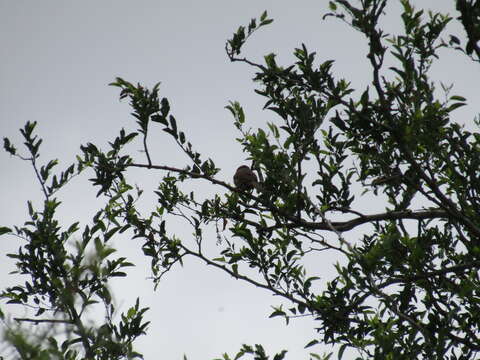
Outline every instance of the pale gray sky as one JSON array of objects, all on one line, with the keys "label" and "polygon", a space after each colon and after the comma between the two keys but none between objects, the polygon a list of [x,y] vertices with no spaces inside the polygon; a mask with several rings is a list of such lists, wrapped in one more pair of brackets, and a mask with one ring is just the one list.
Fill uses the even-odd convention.
[{"label": "pale gray sky", "polygon": [[[318,54],[318,61],[335,60],[334,73],[351,81],[354,89],[366,85],[370,80],[365,54],[366,45],[361,36],[339,21],[320,19],[327,10],[328,1],[301,0],[293,6],[291,1],[134,1],[51,1],[0,0],[0,135],[9,137],[20,147],[19,129],[27,120],[38,121],[37,131],[44,140],[42,155],[44,161],[58,157],[64,166],[73,161],[81,143],[92,142],[104,145],[116,136],[120,128],[136,129],[128,104],[118,102],[119,89],[107,86],[117,76],[150,86],[161,80],[161,96],[169,97],[173,113],[190,140],[205,157],[212,157],[220,168],[219,179],[230,181],[234,170],[246,157],[238,144],[230,113],[223,108],[231,100],[239,100],[244,107],[250,127],[262,126],[274,115],[260,111],[264,100],[253,93],[253,69],[241,64],[230,64],[224,52],[224,43],[237,28],[267,10],[275,22],[252,37],[245,47],[245,55],[259,62],[266,53],[275,52],[279,63],[286,64],[292,60],[293,49],[304,43]],[[209,359],[238,350],[242,343],[263,343],[270,353],[288,348],[288,358],[307,358],[309,350],[323,352],[321,347],[304,350],[302,346],[315,337],[314,324],[309,318],[295,321],[286,327],[280,319],[267,319],[272,306],[280,301],[263,291],[231,279],[192,260],[166,277],[155,293],[147,280],[149,266],[133,241],[119,241],[118,246],[139,266],[129,271],[129,279],[114,284],[116,300],[123,311],[140,295],[142,304],[150,307],[147,317],[151,322],[148,334],[136,343],[147,359],[179,359],[185,354],[191,359]],[[26,201],[32,199],[39,203],[42,195],[29,165],[0,152],[2,201],[0,205],[1,225],[21,224],[27,217]],[[76,180],[58,195],[64,202],[59,212],[65,226],[76,220],[88,221],[102,202],[95,199],[95,191],[87,182],[88,174]],[[477,81],[479,68],[448,54],[433,70],[436,79],[456,85],[454,93],[465,95],[473,103],[478,103]],[[149,135],[155,164],[182,166],[188,162],[165,134],[159,130]],[[3,256],[20,245],[14,237],[3,237],[0,243],[0,287],[13,282],[16,278],[4,275],[12,269],[12,263]],[[149,189],[155,187],[163,174],[144,171],[133,171],[131,181]],[[416,0],[414,4],[453,12],[453,1]],[[326,258],[316,263],[319,274],[332,274],[334,260]],[[469,124],[474,114],[472,109],[459,110],[459,121]],[[384,23],[389,32],[399,28],[399,18],[391,17]],[[194,183],[192,189],[211,192],[213,188]],[[156,202],[153,195],[146,195],[145,205]]]}]

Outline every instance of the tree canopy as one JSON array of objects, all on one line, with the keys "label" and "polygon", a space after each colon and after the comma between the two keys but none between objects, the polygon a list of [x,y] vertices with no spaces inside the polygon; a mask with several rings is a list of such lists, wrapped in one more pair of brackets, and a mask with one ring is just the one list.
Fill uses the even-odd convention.
[{"label": "tree canopy", "polygon": [[[235,187],[230,179],[219,179],[215,159],[206,158],[188,138],[188,132],[176,118],[167,98],[161,96],[159,84],[150,88],[118,78],[111,85],[119,89],[121,99],[128,100],[137,127],[134,131],[121,128],[105,150],[90,142],[81,146],[76,162],[57,173],[58,160],[43,161],[38,155],[42,140],[36,133],[36,122],[27,122],[21,130],[26,150],[20,151],[5,137],[3,146],[8,153],[31,163],[45,199],[39,208],[28,202],[29,221],[13,228],[0,227],[0,235],[16,235],[22,242],[17,252],[7,255],[16,261],[16,272],[29,280],[3,290],[0,316],[4,319],[5,337],[20,359],[126,359],[143,357],[133,345],[136,338],[148,332],[147,310],[139,300],[117,318],[108,283],[113,277],[126,277],[125,268],[134,265],[125,257],[117,256],[110,240],[120,235],[135,239],[150,262],[154,285],[192,256],[226,274],[283,298],[288,306],[276,306],[271,316],[282,317],[288,322],[299,316],[311,316],[317,323],[311,338],[304,343],[314,351],[316,343],[335,345],[336,354],[311,354],[312,358],[341,358],[348,348],[359,359],[476,359],[480,350],[480,181],[478,177],[480,133],[466,129],[464,121],[455,118],[455,110],[468,102],[429,74],[442,49],[480,63],[480,1],[456,0],[457,17],[414,8],[409,0],[401,0],[403,32],[389,35],[379,25],[387,7],[387,0],[333,1],[325,18],[344,22],[364,36],[372,81],[365,89],[335,74],[334,60],[317,64],[316,54],[303,44],[294,50],[295,63],[279,65],[274,54],[267,54],[260,64],[243,55],[242,46],[259,29],[273,22],[265,12],[237,30],[224,48],[230,61],[249,65],[254,71],[255,92],[264,99],[264,110],[275,113],[275,120],[248,128],[242,105],[234,100],[227,105],[242,148],[260,186]],[[88,225],[58,223],[56,211],[61,202],[56,192],[84,172],[104,203]],[[128,173],[135,168],[164,174],[154,194],[158,204],[147,213],[136,208],[138,199],[145,195]],[[173,168],[150,154],[149,142],[158,137],[161,128],[190,160]],[[66,328],[63,335],[48,336],[46,342],[37,342],[5,319],[10,303],[33,310],[29,317],[15,318],[16,323],[33,323],[40,334],[50,327]],[[223,355],[224,360],[250,355],[257,360],[269,358],[261,344],[240,346],[238,354]],[[325,281],[315,264],[331,256],[342,260],[335,264],[336,276]],[[103,323],[97,326],[87,322],[86,308],[102,306],[106,315]],[[216,191],[212,196],[185,190],[185,183],[207,183]],[[174,218],[193,230],[191,238],[179,238],[170,223]],[[458,22],[467,34],[448,34],[448,23]],[[129,149],[140,146],[144,149],[142,157],[134,157]],[[286,350],[272,356],[276,360],[289,356]],[[478,128],[479,117],[470,122]]]}]

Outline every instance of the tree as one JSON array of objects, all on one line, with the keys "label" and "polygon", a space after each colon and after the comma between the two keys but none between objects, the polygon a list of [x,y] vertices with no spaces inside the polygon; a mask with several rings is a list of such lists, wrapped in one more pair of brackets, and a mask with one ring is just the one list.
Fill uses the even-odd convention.
[{"label": "tree", "polygon": [[[111,278],[126,276],[122,269],[132,265],[123,257],[113,258],[114,250],[108,240],[123,233],[141,241],[144,254],[151,260],[151,269],[155,284],[190,256],[227,274],[284,298],[290,308],[276,307],[271,316],[282,316],[287,322],[298,316],[310,316],[317,320],[317,336],[306,345],[336,344],[340,359],[347,348],[355,349],[361,359],[475,359],[480,350],[479,325],[480,212],[478,170],[479,132],[471,132],[452,118],[456,109],[467,104],[465,98],[450,94],[450,87],[442,86],[442,99],[428,73],[443,47],[479,63],[480,2],[471,0],[457,0],[458,20],[468,35],[464,43],[455,34],[443,39],[450,16],[414,9],[408,0],[401,0],[404,34],[388,35],[378,26],[387,4],[387,0],[331,1],[331,13],[324,15],[343,21],[366,37],[372,84],[364,89],[355,88],[347,81],[333,76],[333,60],[316,65],[315,54],[303,45],[294,51],[296,63],[286,66],[278,65],[273,54],[266,55],[262,65],[242,56],[242,46],[256,30],[272,22],[265,13],[237,31],[225,46],[230,61],[248,64],[255,70],[256,93],[265,98],[265,108],[279,117],[258,130],[247,129],[243,109],[237,101],[226,106],[232,114],[242,148],[247,153],[261,185],[261,191],[239,189],[215,177],[219,170],[212,159],[204,159],[179,127],[166,98],[160,98],[158,84],[151,89],[118,78],[111,85],[120,88],[120,99],[128,99],[138,128],[134,133],[122,129],[106,151],[91,143],[82,146],[76,162],[58,174],[53,173],[57,160],[39,166],[38,152],[42,141],[34,133],[36,123],[27,123],[21,131],[29,154],[22,156],[6,137],[3,146],[9,153],[31,162],[44,194],[43,209],[37,210],[29,203],[30,221],[14,229],[1,228],[1,234],[15,234],[26,241],[17,253],[7,255],[17,260],[17,272],[29,276],[29,281],[4,290],[0,295],[10,303],[35,308],[33,316],[15,320],[35,324],[38,331],[47,334],[48,342],[40,344],[9,324],[6,336],[20,358],[113,359],[142,357],[133,348],[133,341],[148,329],[139,300],[117,322],[107,283]],[[54,215],[60,203],[55,193],[84,171],[94,172],[90,180],[106,203],[92,219],[93,226],[85,226],[72,252],[67,245],[80,230],[77,223],[61,227]],[[153,127],[161,127],[191,160],[176,167],[153,163],[146,138]],[[155,193],[159,205],[144,215],[135,206],[143,191],[130,184],[127,172],[133,168],[167,171]],[[342,256],[335,279],[326,281],[309,265],[322,251]],[[207,181],[219,192],[211,198],[181,191],[186,181]],[[168,224],[174,217],[181,220],[194,231],[192,239],[180,239],[170,232]],[[106,322],[93,326],[85,322],[85,309],[102,304],[106,314]],[[251,353],[257,360],[268,358],[261,345],[243,345],[235,358]],[[146,159],[134,159],[126,149],[139,137]],[[383,202],[382,212],[364,212],[362,204],[373,199]],[[68,330],[61,336],[51,335],[52,328],[61,324]],[[349,238],[349,231],[362,227],[361,238]],[[204,244],[213,234],[218,239],[215,248]],[[273,359],[282,359],[287,351],[281,351]],[[393,65],[386,65],[389,56]]]}]

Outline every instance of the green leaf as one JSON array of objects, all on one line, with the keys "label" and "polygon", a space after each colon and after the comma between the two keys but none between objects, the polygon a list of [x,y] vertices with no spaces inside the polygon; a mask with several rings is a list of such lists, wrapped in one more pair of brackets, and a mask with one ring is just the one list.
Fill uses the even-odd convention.
[{"label": "green leaf", "polygon": [[306,344],[304,348],[308,348],[315,345],[319,343],[319,341],[315,339],[311,341],[307,344]]},{"label": "green leaf", "polygon": [[264,26],[269,24],[273,22],[275,20],[271,19],[268,19],[263,21],[258,25],[260,26]]},{"label": "green leaf", "polygon": [[261,22],[265,20],[267,17],[267,12],[266,10],[261,14],[260,19]]},{"label": "green leaf", "polygon": [[0,236],[8,233],[10,233],[13,231],[10,228],[6,227],[0,227]]},{"label": "green leaf", "polygon": [[125,277],[128,275],[124,272],[116,271],[118,272],[113,272],[109,274],[109,276],[114,277]]},{"label": "green leaf", "polygon": [[348,345],[349,344],[343,344],[340,348],[338,354],[338,360],[341,360],[346,349]]},{"label": "green leaf", "polygon": [[458,39],[459,38],[453,35],[450,35],[450,45],[454,44],[456,45],[460,45],[460,40]]},{"label": "green leaf", "polygon": [[447,110],[449,112],[451,112],[461,107],[466,105],[466,103],[454,103],[448,107]]},{"label": "green leaf", "polygon": [[13,146],[8,138],[4,137],[4,149],[9,153],[12,155],[15,155],[16,153],[16,148]]},{"label": "green leaf", "polygon": [[450,99],[451,100],[465,102],[466,100],[467,99],[461,96],[455,95],[453,96],[451,96]]},{"label": "green leaf", "polygon": [[276,55],[273,53],[267,54],[269,55],[264,56],[265,62],[269,68],[275,69],[277,67],[276,64],[275,59]]},{"label": "green leaf", "polygon": [[270,318],[281,316],[286,316],[286,314],[283,310],[279,309],[275,309],[275,311],[270,314],[269,317]]},{"label": "green leaf", "polygon": [[176,135],[177,133],[177,129],[176,118],[175,120],[174,116],[170,116],[169,118],[170,122],[170,125],[173,132],[172,135]]}]

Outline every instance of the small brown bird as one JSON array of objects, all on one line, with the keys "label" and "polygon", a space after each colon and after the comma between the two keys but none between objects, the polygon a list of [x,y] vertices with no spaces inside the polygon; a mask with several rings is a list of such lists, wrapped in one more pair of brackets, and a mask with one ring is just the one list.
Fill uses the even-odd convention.
[{"label": "small brown bird", "polygon": [[235,186],[242,191],[248,191],[254,188],[259,192],[261,191],[261,187],[254,172],[246,165],[241,165],[236,171],[233,178]]},{"label": "small brown bird", "polygon": [[404,175],[402,173],[399,168],[396,168],[392,170],[391,174],[378,177],[371,182],[371,185],[376,186],[389,184],[390,185],[394,184],[395,185],[399,185]]}]

